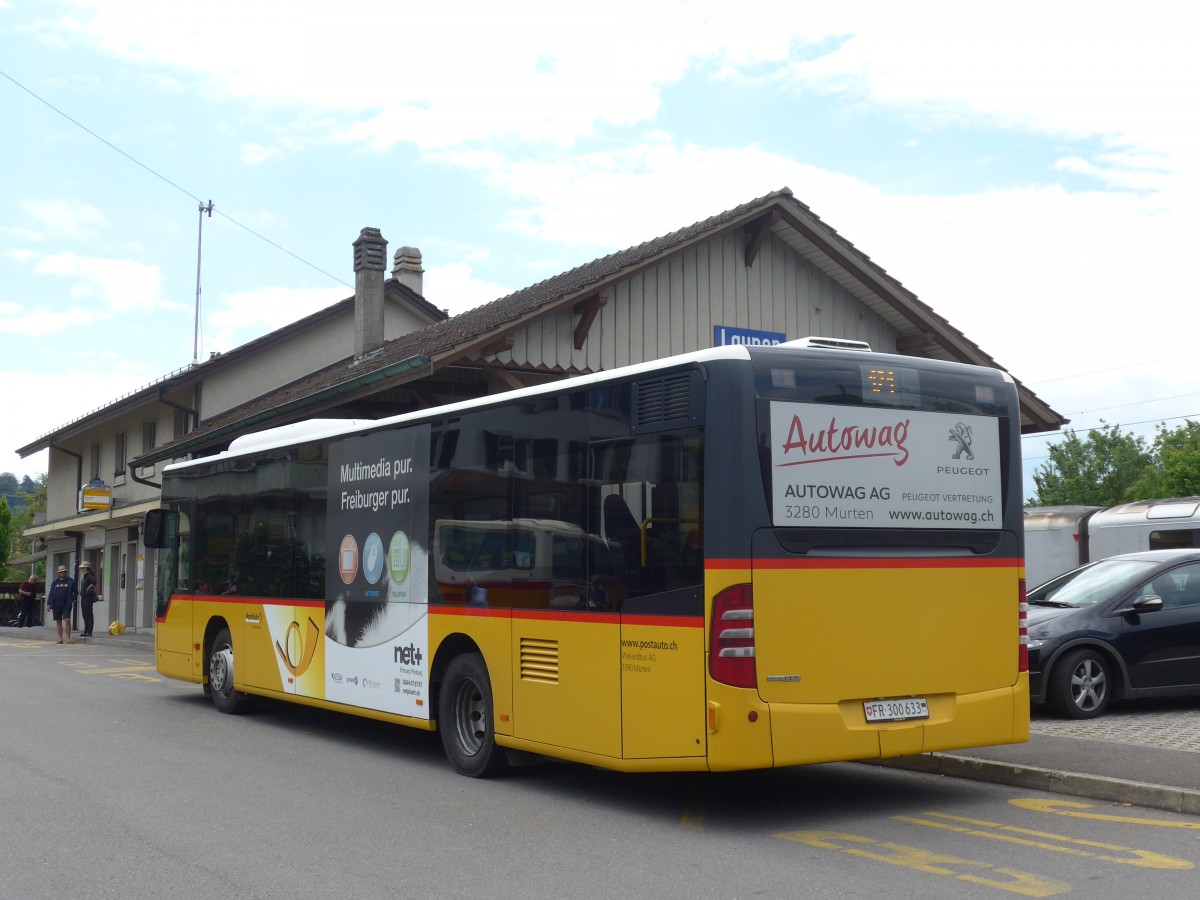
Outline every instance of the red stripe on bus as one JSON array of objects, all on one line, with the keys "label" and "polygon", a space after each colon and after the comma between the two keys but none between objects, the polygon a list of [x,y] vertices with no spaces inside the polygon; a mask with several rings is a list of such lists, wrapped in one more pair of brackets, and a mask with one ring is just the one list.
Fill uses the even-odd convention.
[{"label": "red stripe on bus", "polygon": [[430,605],[429,610],[431,614],[486,617],[502,617],[507,618],[511,617],[511,610],[502,608],[496,608],[460,605],[455,606],[447,605]]},{"label": "red stripe on bus", "polygon": [[1024,562],[1016,558],[968,558],[952,557],[894,558],[824,557],[799,559],[710,559],[705,561],[705,568],[714,570],[731,569],[760,569],[764,570],[793,569],[849,569],[872,568],[884,569],[953,568],[1020,568]]},{"label": "red stripe on bus", "polygon": [[619,614],[588,612],[584,611],[513,609],[512,614],[514,619],[553,621],[575,621],[612,624],[618,624],[620,620]]},{"label": "red stripe on bus", "polygon": [[622,616],[622,625],[640,626],[702,628],[704,624],[704,616],[673,616],[627,614]]},{"label": "red stripe on bus", "polygon": [[323,599],[267,598],[248,595],[221,595],[180,593],[172,596],[171,602],[183,601],[238,604],[245,605],[282,606],[312,608],[325,608],[327,602]]}]

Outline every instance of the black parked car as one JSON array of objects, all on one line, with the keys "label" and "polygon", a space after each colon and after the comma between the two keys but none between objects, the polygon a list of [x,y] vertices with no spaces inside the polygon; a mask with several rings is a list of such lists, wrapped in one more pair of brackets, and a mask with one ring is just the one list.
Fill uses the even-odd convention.
[{"label": "black parked car", "polygon": [[1111,700],[1200,694],[1200,549],[1151,551],[1115,556],[1069,572],[1030,591],[1027,624],[1031,696],[1034,704],[1047,703],[1064,717],[1083,719],[1102,715]]}]

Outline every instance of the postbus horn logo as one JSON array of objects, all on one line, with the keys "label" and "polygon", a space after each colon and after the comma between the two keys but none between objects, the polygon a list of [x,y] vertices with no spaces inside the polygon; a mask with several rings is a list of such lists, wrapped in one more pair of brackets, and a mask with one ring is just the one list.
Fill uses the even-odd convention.
[{"label": "postbus horn logo", "polygon": [[278,640],[275,645],[280,658],[287,670],[295,677],[302,676],[308,669],[315,654],[321,635],[320,630],[314,621],[309,617],[307,641],[300,633],[302,627],[296,622],[289,623],[282,646]]}]

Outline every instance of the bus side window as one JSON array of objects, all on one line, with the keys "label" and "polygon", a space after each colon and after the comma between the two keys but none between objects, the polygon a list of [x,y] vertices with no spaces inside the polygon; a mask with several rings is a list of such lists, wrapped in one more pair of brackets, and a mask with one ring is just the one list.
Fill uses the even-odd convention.
[{"label": "bus side window", "polygon": [[641,567],[641,530],[623,498],[616,494],[609,494],[603,502],[605,532],[606,536],[619,544],[624,560],[626,577],[635,578]]}]

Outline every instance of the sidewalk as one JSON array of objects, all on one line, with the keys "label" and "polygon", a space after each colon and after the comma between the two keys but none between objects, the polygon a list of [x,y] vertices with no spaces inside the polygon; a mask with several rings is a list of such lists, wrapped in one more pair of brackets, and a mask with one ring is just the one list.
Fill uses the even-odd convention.
[{"label": "sidewalk", "polygon": [[[90,638],[80,639],[78,631],[72,631],[72,638],[76,643],[116,648],[141,650],[153,654],[154,649],[154,636],[152,632],[136,634],[130,631],[118,636],[109,635],[106,625],[101,631],[101,623],[97,621],[94,636]],[[47,641],[53,643],[57,641],[57,632],[52,621],[45,626],[37,626],[29,628],[19,628],[8,626],[0,627],[0,638]]]},{"label": "sidewalk", "polygon": [[881,761],[876,764],[1099,800],[1200,815],[1200,697],[1117,704],[1097,720],[1077,721],[1059,719],[1046,712],[1035,710],[1029,743],[928,754]]},{"label": "sidewalk", "polygon": [[[1200,697],[1174,700],[1159,700],[1117,705],[1101,718],[1088,721],[1061,720],[1041,712],[1034,713],[1029,743],[937,753],[868,762],[872,764],[1037,790],[1094,800],[1121,803],[1200,815]],[[99,630],[85,645],[154,653],[153,633],[113,635]],[[23,629],[0,627],[1,637],[54,642],[57,634],[52,626]]]}]

